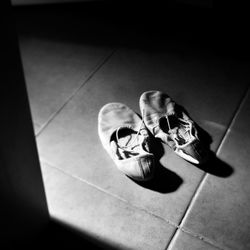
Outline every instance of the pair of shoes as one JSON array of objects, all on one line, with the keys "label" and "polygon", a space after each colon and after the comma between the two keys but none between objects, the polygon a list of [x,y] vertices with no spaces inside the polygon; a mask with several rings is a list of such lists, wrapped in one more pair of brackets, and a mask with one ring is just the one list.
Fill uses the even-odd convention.
[{"label": "pair of shoes", "polygon": [[199,164],[203,163],[206,157],[206,151],[201,142],[198,136],[198,131],[195,124],[187,114],[165,93],[158,91],[147,91],[141,95],[139,102],[142,118],[126,105],[121,103],[110,103],[103,106],[100,111],[98,117],[98,133],[103,146],[114,161],[120,171],[137,181],[146,181],[151,179],[154,175],[155,170],[154,157],[152,150],[152,144],[153,137],[160,138],[162,142],[167,144],[173,149],[175,153],[186,160],[195,164]]}]

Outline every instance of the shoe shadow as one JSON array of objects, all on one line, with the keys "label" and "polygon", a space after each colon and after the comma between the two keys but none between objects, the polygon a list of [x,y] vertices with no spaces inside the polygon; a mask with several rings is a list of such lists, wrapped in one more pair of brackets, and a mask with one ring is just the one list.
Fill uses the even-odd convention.
[{"label": "shoe shadow", "polygon": [[165,168],[160,164],[157,164],[156,166],[156,170],[155,175],[152,179],[146,182],[141,182],[135,181],[137,184],[143,187],[151,190],[156,191],[160,193],[170,193],[175,191],[180,187],[183,182],[182,178],[180,177],[175,173]]},{"label": "shoe shadow", "polygon": [[161,193],[170,193],[175,191],[180,187],[184,180],[175,173],[167,169],[162,165],[161,164],[159,160],[163,156],[164,152],[164,149],[160,141],[161,140],[157,138],[153,138],[152,141],[152,153],[154,154],[155,158],[155,172],[154,176],[151,180],[143,182],[141,182],[133,180],[134,182],[143,187]]},{"label": "shoe shadow", "polygon": [[200,165],[194,165],[198,168],[206,172],[207,173],[220,177],[226,178],[232,175],[234,172],[233,168],[229,165],[217,157],[215,153],[209,149],[212,142],[213,141],[211,136],[203,129],[197,124],[195,124],[201,141],[203,142],[204,148],[208,152],[207,155],[207,161]]},{"label": "shoe shadow", "polygon": [[[210,150],[211,143],[213,142],[212,138],[207,131],[206,131],[202,128],[196,123],[195,123],[199,136],[199,137],[202,142],[204,148],[207,152],[207,160],[204,164],[198,165],[194,164],[196,167],[208,173],[216,176],[225,178],[231,176],[234,172],[233,168],[226,163],[219,159],[214,152]],[[189,117],[191,117],[185,108],[179,105],[176,106],[178,106],[177,110],[185,112]]]},{"label": "shoe shadow", "polygon": [[214,175],[218,177],[226,178],[231,176],[234,172],[234,169],[229,165],[217,157],[215,153],[211,151],[209,151],[209,155],[208,159],[204,164],[200,165],[194,165],[198,168],[212,175]]}]

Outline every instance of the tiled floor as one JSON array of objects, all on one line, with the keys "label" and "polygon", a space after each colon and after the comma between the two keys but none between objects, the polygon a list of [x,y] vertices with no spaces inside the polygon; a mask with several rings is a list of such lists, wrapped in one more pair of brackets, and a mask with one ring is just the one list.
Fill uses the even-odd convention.
[{"label": "tiled floor", "polygon": [[[248,71],[250,65],[245,61],[240,61],[193,48],[182,42],[150,45],[150,47],[137,45],[139,40],[135,41],[136,46],[123,46],[119,43],[93,42],[83,36],[64,39],[69,33],[70,28],[58,36],[51,36],[54,26],[46,34],[46,23],[42,26],[35,23],[19,27],[20,46],[34,124],[49,209],[51,216],[97,239],[106,242],[118,249],[250,249],[250,186],[248,180],[249,170],[249,125],[250,97],[247,91],[250,79]],[[161,90],[169,94],[178,103],[185,107],[193,118],[212,138],[211,149],[217,157],[204,166],[198,168],[175,155],[166,145],[159,145],[160,162],[157,175],[151,183],[142,185],[134,182],[119,172],[102,147],[97,132],[97,116],[101,107],[108,102],[123,102],[139,113],[138,99],[143,92],[152,89]],[[87,31],[86,36],[94,34]],[[119,33],[120,39],[124,37]]]}]

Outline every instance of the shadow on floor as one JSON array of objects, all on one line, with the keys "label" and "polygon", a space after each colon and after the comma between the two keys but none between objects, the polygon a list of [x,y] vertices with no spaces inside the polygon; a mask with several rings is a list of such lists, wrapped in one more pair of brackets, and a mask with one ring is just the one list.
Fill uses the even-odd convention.
[{"label": "shadow on floor", "polygon": [[[183,179],[175,173],[161,165],[160,160],[164,153],[164,149],[160,139],[152,137],[151,142],[152,152],[155,156],[156,170],[155,175],[153,179],[145,182],[133,181],[139,185],[145,188],[162,193],[170,193],[175,191],[183,184]],[[197,165],[193,165],[205,172],[216,176],[225,178],[231,176],[234,172],[233,168],[218,158],[215,153],[210,150],[210,146],[213,140],[211,136],[202,128],[197,124],[195,124],[196,128],[197,128],[202,147],[200,149],[202,155],[203,153],[206,160],[203,164]],[[183,111],[190,116],[186,110],[181,106],[176,104],[177,112]]]},{"label": "shadow on floor", "polygon": [[151,144],[152,150],[153,155],[154,153],[156,167],[155,174],[154,178],[149,181],[145,182],[141,182],[133,181],[135,182],[139,185],[145,188],[162,193],[170,193],[175,191],[182,185],[183,181],[183,179],[175,173],[170,170],[165,168],[160,162],[160,160],[164,153],[164,149],[162,144],[159,138],[153,138],[151,139],[152,145]]},{"label": "shadow on floor", "polygon": [[170,193],[175,191],[180,187],[183,182],[183,179],[175,173],[169,170],[164,167],[158,162],[158,164],[156,166],[156,172],[154,177],[152,180],[145,182],[137,182],[135,181],[137,184],[145,188],[162,193]]},{"label": "shadow on floor", "polygon": [[201,165],[196,165],[196,167],[197,167],[205,172],[215,176],[220,177],[226,178],[231,176],[234,172],[233,168],[223,161],[216,156],[214,152],[210,151],[209,154],[209,158],[207,162]]},{"label": "shadow on floor", "polygon": [[34,239],[30,239],[30,241],[20,242],[17,243],[11,242],[8,249],[20,249],[21,245],[26,249],[83,249],[104,250],[102,249],[118,250],[122,248],[113,244],[105,242],[98,238],[98,239],[92,236],[73,229],[66,225],[64,225],[57,221],[51,220],[48,226],[42,231],[38,237]]},{"label": "shadow on floor", "polygon": [[[218,158],[215,153],[210,150],[211,142],[212,144],[213,140],[210,134],[202,128],[196,123],[195,124],[195,125],[197,129],[200,140],[202,143],[204,152],[206,152],[207,156],[203,156],[207,158],[207,159],[204,164],[198,165],[194,165],[205,172],[216,176],[225,178],[231,176],[234,172],[233,168]],[[186,113],[189,117],[191,117],[187,110],[182,106],[181,105],[177,105],[179,110]]]},{"label": "shadow on floor", "polygon": [[219,159],[214,152],[210,150],[210,146],[212,142],[213,141],[211,136],[203,129],[197,124],[196,125],[198,131],[200,139],[203,142],[205,149],[208,153],[206,162],[200,165],[194,165],[198,168],[209,174],[214,175],[218,177],[222,177],[225,178],[230,177],[233,173],[234,172],[233,168],[226,163]]}]

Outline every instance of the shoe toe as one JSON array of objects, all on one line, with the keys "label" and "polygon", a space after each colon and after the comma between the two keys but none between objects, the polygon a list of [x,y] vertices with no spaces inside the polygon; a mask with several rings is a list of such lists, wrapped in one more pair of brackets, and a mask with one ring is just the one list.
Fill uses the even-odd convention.
[{"label": "shoe toe", "polygon": [[138,162],[139,166],[141,169],[141,180],[145,180],[144,181],[152,179],[152,178],[154,175],[155,164],[154,163],[154,158],[150,156],[146,156],[148,157],[142,157]]},{"label": "shoe toe", "polygon": [[177,150],[176,153],[186,160],[195,164],[202,164],[206,162],[208,157],[208,149],[204,147],[204,145],[199,141],[195,141],[184,148],[182,149]]},{"label": "shoe toe", "polygon": [[123,164],[120,166],[120,170],[122,171],[128,176],[133,179],[137,181],[146,181],[152,179],[154,175],[155,166],[154,162],[154,158],[153,155],[149,154],[149,155],[139,157],[130,161],[125,164]]}]

